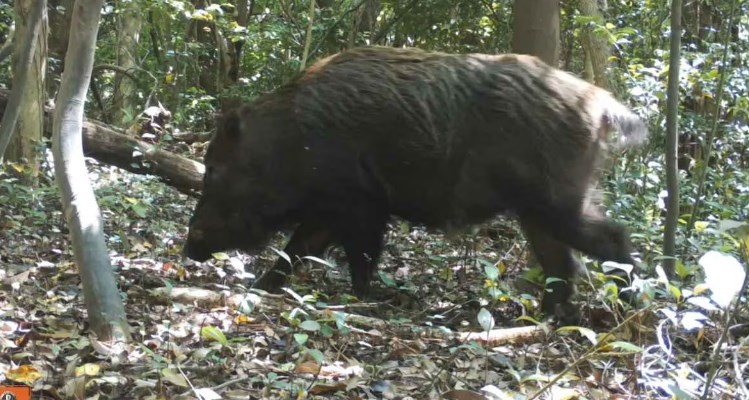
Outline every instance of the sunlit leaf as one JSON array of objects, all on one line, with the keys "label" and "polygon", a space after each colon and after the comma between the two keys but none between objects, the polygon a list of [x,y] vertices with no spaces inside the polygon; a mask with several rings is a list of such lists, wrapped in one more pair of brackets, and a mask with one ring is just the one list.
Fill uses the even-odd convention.
[{"label": "sunlit leaf", "polygon": [[177,370],[172,368],[165,368],[161,370],[162,378],[167,381],[175,385],[182,387],[189,387],[189,384],[185,377]]},{"label": "sunlit leaf", "polygon": [[721,307],[726,308],[737,295],[742,288],[746,273],[744,268],[735,257],[715,251],[709,251],[699,259],[699,263],[705,274],[705,282],[710,288],[712,292],[711,298]]},{"label": "sunlit leaf", "polygon": [[696,329],[701,329],[704,325],[703,321],[710,319],[703,314],[698,312],[688,311],[681,315],[681,324],[685,329],[690,331]]},{"label": "sunlit leaf", "polygon": [[557,332],[561,333],[564,332],[577,332],[589,340],[594,345],[598,343],[597,334],[592,330],[588,328],[577,326],[564,326],[557,329]]},{"label": "sunlit leaf", "polygon": [[333,268],[335,268],[335,265],[334,265],[328,261],[317,257],[311,256],[306,256],[301,258],[305,259],[310,260],[323,265]]},{"label": "sunlit leaf", "polygon": [[38,379],[42,378],[42,374],[32,365],[23,365],[16,368],[7,370],[4,374],[9,379],[14,381],[23,383],[29,385],[33,385]]},{"label": "sunlit leaf", "polygon": [[489,311],[482,307],[478,314],[477,318],[480,325],[485,331],[489,331],[493,329],[495,321],[492,315]]},{"label": "sunlit leaf", "polygon": [[703,232],[708,226],[709,228],[709,222],[705,221],[696,221],[694,224],[695,231],[699,233]]},{"label": "sunlit leaf", "polygon": [[636,345],[629,342],[619,341],[615,341],[607,344],[613,348],[622,350],[634,353],[639,353],[644,351],[644,349]]},{"label": "sunlit leaf", "polygon": [[239,314],[241,315],[237,315],[234,319],[234,323],[238,325],[247,324],[254,322],[255,320],[256,319],[252,318],[245,314]]},{"label": "sunlit leaf", "polygon": [[198,388],[194,390],[194,391],[197,396],[200,400],[217,400],[222,399],[222,397],[212,389],[208,388]]},{"label": "sunlit leaf", "polygon": [[92,363],[88,363],[75,368],[75,376],[98,376],[101,371],[100,365]]},{"label": "sunlit leaf", "polygon": [[201,328],[201,338],[208,341],[214,341],[219,343],[223,345],[228,345],[228,341],[226,337],[223,332],[219,329],[213,326],[205,326]]}]

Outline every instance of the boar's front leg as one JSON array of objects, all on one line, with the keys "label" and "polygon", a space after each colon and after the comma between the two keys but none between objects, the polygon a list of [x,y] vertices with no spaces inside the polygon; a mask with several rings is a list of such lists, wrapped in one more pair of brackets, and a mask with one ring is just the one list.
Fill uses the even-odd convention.
[{"label": "boar's front leg", "polygon": [[[526,209],[520,218],[529,240],[547,276],[568,280],[573,277],[578,265],[570,252],[570,248],[576,249],[601,261],[612,261],[635,265],[628,233],[624,226],[603,216],[598,207],[590,205],[581,208],[577,205],[585,202],[576,200],[566,207],[563,202],[552,203],[540,203]],[[575,309],[568,305],[572,290],[572,282],[556,282],[549,286],[553,291],[549,297],[544,296],[544,312],[551,312],[565,322],[569,322],[575,319],[564,316]],[[618,285],[623,284],[617,280]]]},{"label": "boar's front leg", "polygon": [[540,226],[526,219],[521,219],[520,223],[523,231],[537,260],[541,265],[547,278],[556,278],[545,286],[542,303],[542,311],[549,317],[554,316],[565,325],[573,325],[578,323],[580,319],[580,311],[569,301],[574,292],[574,284],[573,280],[580,266],[578,261],[574,256],[571,248],[560,241],[555,239]]},{"label": "boar's front leg", "polygon": [[361,201],[344,208],[338,215],[331,217],[335,227],[335,231],[340,243],[344,249],[349,265],[353,294],[360,298],[365,298],[369,295],[370,281],[376,269],[383,246],[383,240],[389,215],[376,201]]},{"label": "boar's front leg", "polygon": [[326,249],[333,244],[334,238],[332,233],[322,225],[313,221],[304,221],[295,229],[284,250],[291,260],[291,265],[286,259],[279,257],[273,267],[264,274],[254,283],[253,287],[271,292],[277,292],[286,281],[287,276],[293,273],[293,268],[297,262],[301,262],[302,257],[310,255],[318,257],[322,257]]}]

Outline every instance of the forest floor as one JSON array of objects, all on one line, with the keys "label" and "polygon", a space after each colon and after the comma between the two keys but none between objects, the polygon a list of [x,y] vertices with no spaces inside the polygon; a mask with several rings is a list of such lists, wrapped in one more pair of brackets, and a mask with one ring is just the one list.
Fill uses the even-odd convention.
[{"label": "forest floor", "polygon": [[[579,279],[577,299],[584,317],[580,327],[558,327],[537,323],[543,281],[529,254],[515,223],[503,218],[454,238],[394,221],[374,285],[374,298],[362,303],[351,296],[345,260],[336,249],[324,260],[314,260],[292,278],[291,289],[278,296],[248,290],[253,280],[278,257],[272,249],[253,256],[230,252],[209,263],[195,263],[179,256],[195,200],[153,179],[91,163],[91,174],[103,216],[111,259],[127,309],[133,342],[125,344],[102,343],[89,333],[80,284],[57,191],[47,171],[35,189],[21,183],[11,165],[0,176],[0,381],[29,384],[38,398],[239,399],[293,398],[390,399],[532,399],[691,398],[710,388],[706,398],[742,398],[746,392],[746,325],[733,323],[723,314],[670,298],[668,286],[654,284],[657,299],[641,309],[611,307],[611,287],[595,265]],[[734,311],[734,320],[747,321],[745,304]],[[282,249],[280,233],[273,245]]]}]

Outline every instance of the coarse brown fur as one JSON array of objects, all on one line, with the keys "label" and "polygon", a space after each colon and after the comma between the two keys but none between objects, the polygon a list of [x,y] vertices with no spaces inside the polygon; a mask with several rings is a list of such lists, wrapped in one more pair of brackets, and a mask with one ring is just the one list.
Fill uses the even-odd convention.
[{"label": "coarse brown fur", "polygon": [[[562,279],[553,283],[544,299],[544,310],[566,319],[570,313],[571,282],[578,264],[570,249],[577,249],[599,259],[633,264],[628,234],[622,226],[603,217],[591,198],[598,168],[610,144],[628,145],[641,143],[648,133],[644,123],[605,91],[527,55],[446,54],[413,49],[368,47],[350,50],[319,61],[289,83],[243,107],[225,114],[206,154],[205,189],[191,221],[185,254],[195,260],[207,260],[212,252],[230,249],[253,251],[266,244],[270,234],[281,229],[296,228],[285,250],[294,259],[309,254],[319,254],[331,243],[342,244],[349,261],[354,293],[365,296],[377,263],[388,218],[393,214],[415,223],[448,230],[478,223],[504,212],[517,216],[546,275]],[[255,285],[272,291],[279,288],[292,268],[281,260]],[[609,135],[618,130],[618,141]]]}]

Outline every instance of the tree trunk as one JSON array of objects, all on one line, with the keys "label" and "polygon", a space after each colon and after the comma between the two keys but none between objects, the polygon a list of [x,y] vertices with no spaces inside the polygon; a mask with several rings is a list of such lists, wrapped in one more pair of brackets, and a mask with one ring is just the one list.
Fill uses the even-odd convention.
[{"label": "tree trunk", "polygon": [[592,77],[591,82],[600,87],[608,89],[609,85],[606,71],[608,62],[609,50],[609,42],[604,34],[595,32],[596,26],[603,26],[605,22],[604,19],[605,9],[599,8],[599,0],[579,0],[578,7],[581,15],[587,16],[593,18],[594,22],[583,28],[582,37],[582,46],[586,56],[586,68],[589,64]]},{"label": "tree trunk", "polygon": [[[229,53],[231,58],[228,73],[228,78],[230,83],[236,83],[239,79],[241,68],[242,50],[245,43],[244,38],[230,43]],[[247,29],[250,16],[252,16],[255,3],[255,0],[238,0],[236,5],[237,11],[237,26]]]},{"label": "tree trunk", "polygon": [[353,15],[348,41],[348,48],[352,48],[356,46],[359,35],[366,34],[365,37],[370,36],[375,30],[377,19],[381,9],[381,5],[380,0],[366,0],[362,6]]},{"label": "tree trunk", "polygon": [[74,0],[49,0],[48,15],[49,24],[48,47],[48,55],[60,62],[50,62],[46,83],[47,97],[54,98],[58,89],[58,84],[60,75],[63,68],[63,61],[67,50],[72,12]]},{"label": "tree trunk", "polygon": [[515,0],[513,11],[513,28],[512,51],[515,53],[535,55],[552,66],[558,67],[559,61],[560,26],[560,5],[559,0]]},{"label": "tree trunk", "polygon": [[303,51],[302,58],[299,69],[301,72],[305,69],[309,53],[312,40],[312,36],[314,24],[315,6],[315,0],[309,0],[308,17],[308,23],[305,40]]},{"label": "tree trunk", "polygon": [[0,124],[0,162],[1,162],[15,130],[16,124],[22,109],[24,97],[27,97],[25,92],[31,86],[29,82],[29,72],[32,68],[32,63],[37,46],[36,39],[39,33],[46,7],[46,1],[42,0],[31,2],[31,8],[27,19],[28,23],[23,28],[23,32],[19,29],[16,40],[20,43],[16,46],[21,49],[14,65],[14,78],[12,91],[9,97],[8,106]]},{"label": "tree trunk", "polygon": [[664,269],[669,277],[673,277],[675,267],[676,247],[676,233],[680,211],[679,202],[679,176],[677,155],[678,151],[678,118],[679,96],[679,73],[681,42],[681,0],[672,0],[671,13],[670,55],[669,64],[667,95],[666,134],[666,179],[668,195],[667,200],[667,209],[664,233]]},{"label": "tree trunk", "polygon": [[[46,7],[43,7],[38,33],[35,38],[36,44],[28,74],[23,96],[20,107],[20,112],[15,131],[5,155],[7,160],[15,162],[25,162],[30,170],[30,176],[36,177],[39,170],[38,154],[43,134],[44,103],[46,99],[45,83],[47,50],[47,28]],[[15,4],[19,37],[23,37],[24,32],[31,27],[29,19],[33,0],[17,0]],[[24,50],[23,43],[15,41],[14,59],[20,59]]]},{"label": "tree trunk", "polygon": [[[125,1],[119,0],[117,4],[118,9],[117,24],[118,43],[117,48],[117,62],[118,66],[132,73],[138,65],[138,60],[137,56],[142,26],[141,6],[134,0]],[[128,76],[123,74],[118,74],[113,100],[114,124],[123,127],[129,123],[139,114],[140,108],[137,104],[137,83]]]},{"label": "tree trunk", "polygon": [[[133,173],[154,175],[160,178],[163,182],[188,195],[195,196],[202,188],[204,168],[203,164],[185,157],[160,149],[155,145],[140,141],[117,131],[116,128],[94,120],[83,121],[83,148],[85,157],[91,157],[102,163],[115,166]],[[52,116],[54,109],[46,106],[44,121],[45,136],[50,137],[52,133]],[[187,133],[180,136],[177,140],[186,140],[181,138],[195,138],[192,140],[209,140],[205,135],[191,134]],[[0,112],[5,109],[9,92],[0,90]]]},{"label": "tree trunk", "polygon": [[[197,57],[194,66],[197,70],[197,81],[196,86],[204,90],[207,94],[216,95],[219,91],[219,82],[221,82],[221,73],[220,75],[222,61],[221,44],[217,42],[217,27],[213,22],[198,19],[190,21],[188,31],[188,41],[199,44]],[[207,0],[192,0],[193,5],[196,10],[205,9],[207,5]]]},{"label": "tree trunk", "polygon": [[85,102],[92,71],[99,23],[103,0],[76,0],[73,11],[69,43],[65,61],[65,68],[56,104],[53,125],[53,153],[56,178],[60,187],[63,210],[69,229],[76,262],[81,278],[84,298],[92,331],[103,341],[131,339],[124,309],[104,240],[103,225],[98,205],[88,177],[82,146],[82,123]]}]

